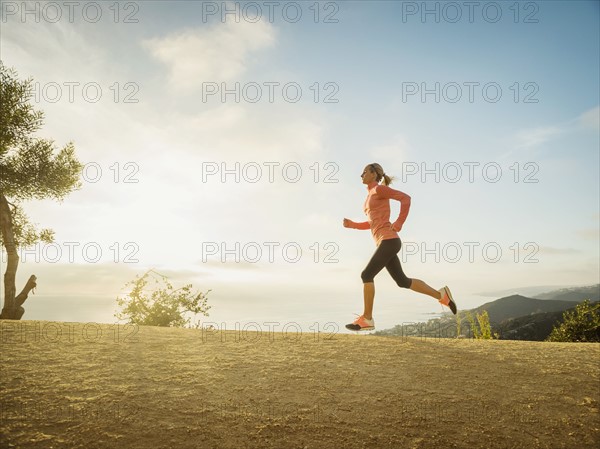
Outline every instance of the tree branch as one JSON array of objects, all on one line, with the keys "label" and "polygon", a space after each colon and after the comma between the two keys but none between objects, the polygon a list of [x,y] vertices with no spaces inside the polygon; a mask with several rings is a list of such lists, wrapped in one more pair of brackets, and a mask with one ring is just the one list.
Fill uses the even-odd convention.
[{"label": "tree branch", "polygon": [[37,279],[35,275],[31,275],[22,291],[17,295],[15,299],[15,303],[16,307],[20,307],[24,303],[27,298],[30,291],[34,294],[36,292],[32,291],[37,287],[36,281]]}]

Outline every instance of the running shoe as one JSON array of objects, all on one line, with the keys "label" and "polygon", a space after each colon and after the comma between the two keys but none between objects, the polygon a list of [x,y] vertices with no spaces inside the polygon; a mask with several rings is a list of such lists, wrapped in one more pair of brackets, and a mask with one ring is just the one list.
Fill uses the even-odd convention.
[{"label": "running shoe", "polygon": [[347,329],[355,331],[361,331],[374,330],[375,328],[374,319],[369,320],[360,315],[354,322],[345,326]]},{"label": "running shoe", "polygon": [[441,299],[438,299],[440,303],[447,306],[451,309],[452,313],[456,315],[457,311],[456,303],[454,301],[452,297],[452,295],[448,287],[444,285],[444,287],[438,290],[441,294]]}]

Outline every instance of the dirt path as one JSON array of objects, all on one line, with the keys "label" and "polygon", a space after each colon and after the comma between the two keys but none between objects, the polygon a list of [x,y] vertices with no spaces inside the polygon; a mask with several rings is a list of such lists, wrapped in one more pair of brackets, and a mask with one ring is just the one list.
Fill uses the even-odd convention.
[{"label": "dirt path", "polygon": [[247,447],[300,448],[597,448],[600,443],[600,344],[424,339],[416,337],[402,339],[356,335],[256,333],[221,332],[196,330],[37,321],[0,322],[0,448],[243,448]]}]

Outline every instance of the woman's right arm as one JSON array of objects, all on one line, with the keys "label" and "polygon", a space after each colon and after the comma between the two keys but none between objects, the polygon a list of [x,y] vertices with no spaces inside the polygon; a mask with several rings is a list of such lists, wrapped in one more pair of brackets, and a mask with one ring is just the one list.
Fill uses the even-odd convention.
[{"label": "woman's right arm", "polygon": [[344,222],[343,223],[345,227],[362,230],[365,230],[370,229],[370,225],[368,221],[358,223],[348,219],[344,218]]}]

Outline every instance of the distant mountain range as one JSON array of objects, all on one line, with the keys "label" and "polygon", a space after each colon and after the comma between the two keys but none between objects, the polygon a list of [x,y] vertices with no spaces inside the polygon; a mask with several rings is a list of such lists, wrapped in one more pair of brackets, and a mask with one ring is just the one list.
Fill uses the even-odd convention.
[{"label": "distant mountain range", "polygon": [[[487,310],[493,333],[499,334],[499,339],[527,340],[542,341],[550,334],[554,326],[559,324],[562,320],[563,314],[566,310],[575,310],[576,304],[588,299],[593,303],[600,302],[600,284],[589,286],[560,289],[537,295],[533,298],[515,294],[489,302],[469,311],[473,316]],[[398,325],[393,328],[376,332],[373,335],[403,336],[456,337],[458,324],[457,317],[449,314],[439,318],[432,319],[420,326],[404,326]],[[470,336],[470,325],[465,315],[465,311],[459,310],[461,335]]]},{"label": "distant mountain range", "polygon": [[534,298],[548,300],[546,299],[569,301],[581,302],[588,298],[591,302],[600,301],[600,284],[590,286],[571,288],[565,288],[531,296]]}]

